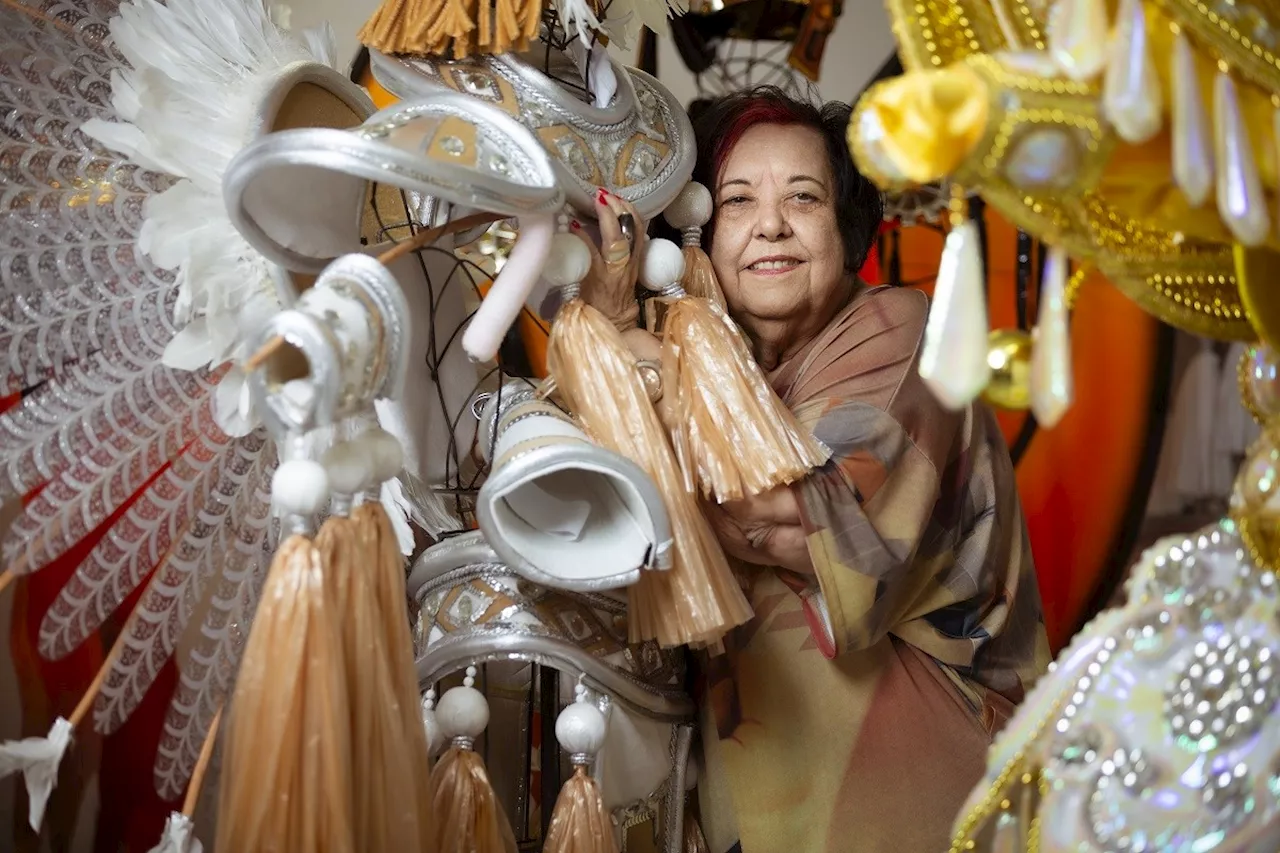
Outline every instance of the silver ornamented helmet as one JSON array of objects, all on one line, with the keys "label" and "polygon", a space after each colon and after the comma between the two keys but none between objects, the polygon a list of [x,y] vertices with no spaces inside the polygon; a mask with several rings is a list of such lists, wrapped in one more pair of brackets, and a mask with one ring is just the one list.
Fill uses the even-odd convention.
[{"label": "silver ornamented helmet", "polygon": [[642,71],[625,67],[601,52],[601,60],[591,66],[591,83],[604,105],[584,102],[551,77],[510,53],[451,62],[435,58],[388,57],[373,51],[371,58],[373,76],[382,87],[400,99],[437,98],[452,92],[464,93],[476,102],[492,105],[530,129],[551,157],[568,201],[584,218],[594,219],[596,191],[601,187],[632,203],[644,219],[653,220],[678,194],[692,175],[697,155],[692,126],[683,108],[662,84]]},{"label": "silver ornamented helmet", "polygon": [[[428,196],[465,208],[513,217],[556,213],[564,202],[549,158],[526,129],[499,110],[464,95],[445,93],[431,99],[400,103],[375,114],[357,129],[346,131],[315,128],[275,133],[246,148],[233,160],[223,181],[227,209],[242,234],[263,254],[290,269],[317,273],[335,255],[363,250],[361,224],[367,215],[371,185],[387,185],[419,198]],[[400,209],[392,222],[403,222],[412,211]]]}]

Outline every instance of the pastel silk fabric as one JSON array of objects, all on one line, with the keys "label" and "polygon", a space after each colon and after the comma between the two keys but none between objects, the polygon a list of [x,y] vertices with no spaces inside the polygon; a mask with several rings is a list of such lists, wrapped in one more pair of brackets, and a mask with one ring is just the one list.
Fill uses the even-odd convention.
[{"label": "pastel silk fabric", "polygon": [[865,289],[809,348],[782,366],[770,380],[781,397],[834,453],[833,459],[796,487],[817,579],[768,568],[747,568],[755,618],[728,638],[726,653],[709,661],[703,716],[705,770],[700,781],[700,809],[712,853],[724,853],[740,840],[744,853],[938,853],[947,849],[952,821],[982,774],[990,740],[1050,660],[1032,559],[1010,459],[994,418],[983,406],[950,413],[937,403],[917,375],[917,360],[928,308],[922,292],[895,288]]}]

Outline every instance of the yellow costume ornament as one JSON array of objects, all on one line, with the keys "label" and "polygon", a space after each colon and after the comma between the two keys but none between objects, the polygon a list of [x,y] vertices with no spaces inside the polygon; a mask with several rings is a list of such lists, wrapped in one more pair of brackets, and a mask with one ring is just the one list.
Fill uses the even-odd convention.
[{"label": "yellow costume ornament", "polygon": [[[1280,10],[1221,0],[1057,0],[1051,3],[935,0],[913,4],[890,0],[889,7],[906,74],[868,89],[851,118],[849,139],[859,166],[886,189],[947,178],[976,192],[1019,227],[1052,246],[1026,381],[1038,420],[1058,416],[1071,393],[1065,319],[1076,281],[1068,276],[1068,258],[1095,267],[1151,314],[1181,329],[1220,339],[1280,340],[1280,305],[1271,294],[1278,264],[1277,159],[1280,149],[1280,43],[1273,34]],[[957,817],[952,851],[1253,851],[1280,847],[1280,803],[1273,784],[1280,752],[1277,604],[1280,432],[1275,351],[1260,344],[1241,366],[1242,391],[1265,432],[1241,469],[1228,518],[1197,532],[1157,542],[1134,567],[1126,601],[1088,624],[1026,699],[992,748],[986,777]],[[993,347],[980,323],[930,318],[930,325],[959,329],[935,345],[1015,353],[1017,346]],[[970,375],[949,387],[967,398],[987,377]]]}]

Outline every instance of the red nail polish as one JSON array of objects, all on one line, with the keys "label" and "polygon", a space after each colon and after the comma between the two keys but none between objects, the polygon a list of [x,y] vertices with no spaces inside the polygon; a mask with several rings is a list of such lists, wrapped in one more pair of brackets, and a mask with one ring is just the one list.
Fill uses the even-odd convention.
[{"label": "red nail polish", "polygon": [[576,220],[572,220],[570,224],[571,229],[575,230],[579,230],[581,227],[580,223]]}]

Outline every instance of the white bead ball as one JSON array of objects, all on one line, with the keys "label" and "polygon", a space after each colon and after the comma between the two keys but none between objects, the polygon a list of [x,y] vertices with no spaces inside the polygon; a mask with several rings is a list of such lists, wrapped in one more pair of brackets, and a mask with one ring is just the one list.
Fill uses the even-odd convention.
[{"label": "white bead ball", "polygon": [[606,721],[601,711],[590,702],[574,702],[565,708],[558,716],[555,728],[556,737],[564,750],[572,755],[581,755],[595,756],[603,746],[606,732]]},{"label": "white bead ball", "polygon": [[329,479],[324,466],[312,460],[294,459],[282,463],[277,469],[273,477],[271,490],[273,503],[287,514],[310,515],[318,512],[327,505],[330,495]]},{"label": "white bead ball", "polygon": [[713,213],[713,201],[710,191],[701,183],[690,181],[665,210],[663,215],[669,225],[678,230],[693,227],[701,228],[709,222]]},{"label": "white bead ball", "polygon": [[375,483],[382,483],[399,475],[404,465],[404,451],[401,442],[395,435],[381,428],[371,428],[359,437],[359,441],[367,446],[372,460],[372,474]]},{"label": "white bead ball", "polygon": [[556,234],[552,239],[552,244],[542,272],[543,278],[555,287],[565,287],[580,284],[590,270],[591,258],[588,248],[581,239],[571,234]]},{"label": "white bead ball", "polygon": [[462,686],[449,689],[438,701],[435,713],[442,735],[450,740],[456,737],[466,737],[474,739],[484,732],[489,720],[489,710],[485,696],[473,687]]},{"label": "white bead ball", "polygon": [[685,269],[685,262],[681,248],[669,240],[659,238],[649,241],[645,250],[641,273],[641,281],[648,290],[659,292],[682,279]]},{"label": "white bead ball", "polygon": [[374,459],[368,448],[360,442],[340,442],[327,450],[321,459],[327,475],[330,487],[336,494],[353,495],[364,489],[371,480]]}]

